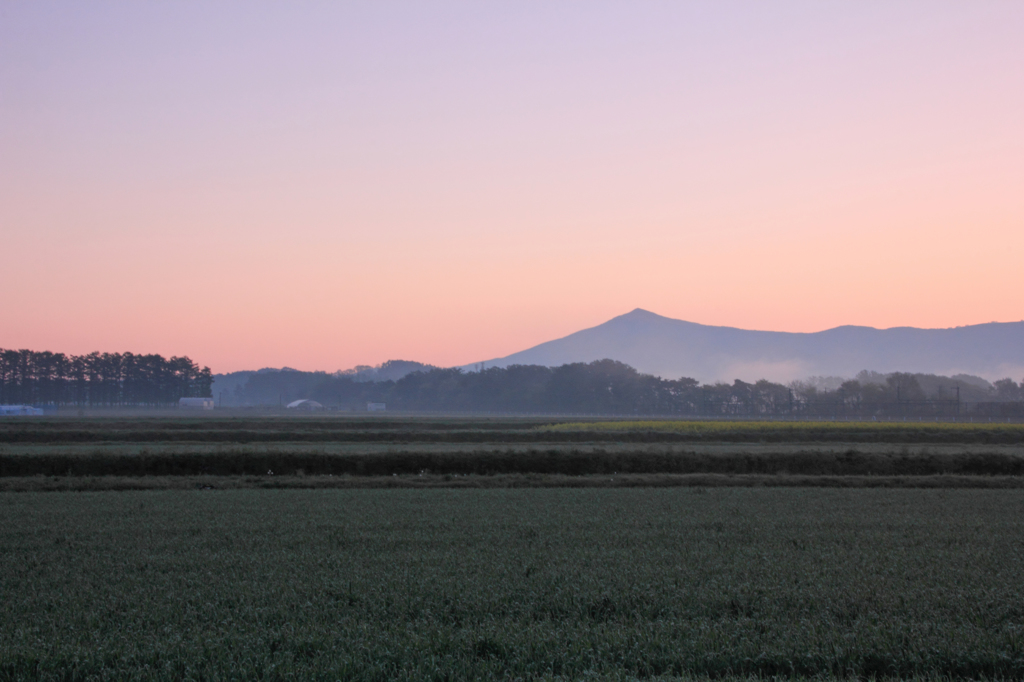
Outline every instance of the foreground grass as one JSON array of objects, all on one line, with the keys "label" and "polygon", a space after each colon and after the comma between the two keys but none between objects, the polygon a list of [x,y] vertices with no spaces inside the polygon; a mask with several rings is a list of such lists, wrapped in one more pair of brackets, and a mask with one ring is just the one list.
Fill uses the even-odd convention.
[{"label": "foreground grass", "polygon": [[750,676],[885,676],[1021,678],[1024,669],[1024,491],[734,489],[193,491],[0,495],[0,679],[563,679]]}]

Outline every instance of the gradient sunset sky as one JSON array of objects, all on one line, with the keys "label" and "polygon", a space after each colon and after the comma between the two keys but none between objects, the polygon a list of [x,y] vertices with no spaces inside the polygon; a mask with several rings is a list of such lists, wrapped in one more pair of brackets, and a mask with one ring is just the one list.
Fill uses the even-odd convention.
[{"label": "gradient sunset sky", "polygon": [[641,307],[666,316],[708,324],[787,331],[816,331],[840,325],[945,327],[1024,318],[1024,2],[715,2],[265,2],[7,2],[0,11],[0,347],[81,353],[96,350],[187,355],[217,372],[273,366],[333,370],[399,358],[450,366],[503,356]]}]

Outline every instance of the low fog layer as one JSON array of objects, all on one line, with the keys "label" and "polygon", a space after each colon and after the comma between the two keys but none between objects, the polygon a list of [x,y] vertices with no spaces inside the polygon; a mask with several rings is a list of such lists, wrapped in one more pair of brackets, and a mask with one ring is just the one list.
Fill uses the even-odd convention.
[{"label": "low fog layer", "polygon": [[416,370],[395,381],[357,381],[345,373],[278,371],[253,373],[232,395],[217,395],[222,405],[291,407],[296,409],[358,411],[378,410],[383,403],[389,411],[472,412],[535,414],[607,414],[697,416],[873,417],[958,418],[1024,418],[1021,386],[1010,378],[992,384],[979,377],[904,373],[882,374],[864,370],[855,378],[817,377],[784,385],[767,381],[702,384],[691,378],[668,380],[640,373],[621,362],[607,359],[554,367],[518,365],[467,372],[457,368]]}]

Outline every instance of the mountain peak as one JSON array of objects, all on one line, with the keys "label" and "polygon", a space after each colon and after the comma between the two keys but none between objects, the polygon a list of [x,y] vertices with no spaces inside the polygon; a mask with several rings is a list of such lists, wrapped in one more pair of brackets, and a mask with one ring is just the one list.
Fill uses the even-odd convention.
[{"label": "mountain peak", "polygon": [[625,314],[621,315],[618,319],[644,319],[648,320],[655,319],[669,319],[641,308],[635,308],[635,309]]}]

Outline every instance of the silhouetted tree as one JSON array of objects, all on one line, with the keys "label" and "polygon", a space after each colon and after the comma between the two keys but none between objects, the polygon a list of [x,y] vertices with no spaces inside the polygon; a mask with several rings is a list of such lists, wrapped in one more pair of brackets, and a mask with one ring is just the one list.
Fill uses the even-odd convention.
[{"label": "silhouetted tree", "polygon": [[200,368],[188,358],[173,358],[166,360],[158,354],[141,356],[130,353],[92,353],[81,356],[68,356],[59,353],[0,349],[0,403],[9,404],[107,406],[161,405],[177,403],[180,397],[208,397],[213,377],[208,367]]}]

